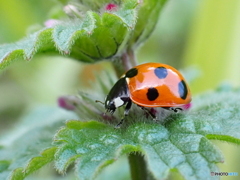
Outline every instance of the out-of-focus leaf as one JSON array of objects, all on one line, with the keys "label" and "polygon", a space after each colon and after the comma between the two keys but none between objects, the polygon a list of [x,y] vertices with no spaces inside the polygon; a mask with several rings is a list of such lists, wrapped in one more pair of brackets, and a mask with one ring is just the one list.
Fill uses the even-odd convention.
[{"label": "out-of-focus leaf", "polygon": [[[19,177],[16,179],[21,179],[30,173],[34,172],[45,164],[51,161],[51,154],[54,155],[52,147],[52,140],[53,136],[56,132],[63,124],[66,119],[76,118],[76,114],[59,109],[60,108],[40,107],[42,108],[37,108],[27,115],[23,117],[19,124],[17,124],[15,128],[6,135],[1,137],[0,144],[4,145],[0,150],[0,179],[7,179],[7,177],[12,177],[9,179],[14,179],[15,177]],[[43,149],[47,149],[42,153],[42,156],[38,157]],[[28,163],[28,167],[25,171],[24,168]],[[37,166],[34,162],[38,161]]]}]

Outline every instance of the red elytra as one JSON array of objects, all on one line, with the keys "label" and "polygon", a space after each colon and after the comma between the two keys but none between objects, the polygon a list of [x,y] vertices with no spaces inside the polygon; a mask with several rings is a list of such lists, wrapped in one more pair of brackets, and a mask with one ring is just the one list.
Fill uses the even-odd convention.
[{"label": "red elytra", "polygon": [[179,71],[172,67],[168,65],[159,63],[148,63],[139,65],[128,71],[128,75],[130,71],[136,71],[137,68],[137,74],[134,76],[130,75],[130,78],[126,77],[127,82],[131,100],[135,103],[141,106],[146,107],[172,107],[181,106],[187,104],[191,101],[191,95],[190,90],[184,78]]}]

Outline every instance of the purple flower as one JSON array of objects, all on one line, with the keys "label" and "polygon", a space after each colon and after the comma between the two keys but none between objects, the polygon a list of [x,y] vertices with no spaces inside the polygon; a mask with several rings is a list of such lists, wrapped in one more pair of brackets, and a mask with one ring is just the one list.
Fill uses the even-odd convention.
[{"label": "purple flower", "polygon": [[67,110],[72,110],[72,111],[76,109],[76,108],[80,103],[80,99],[76,96],[62,96],[58,98],[58,106],[63,108]]}]

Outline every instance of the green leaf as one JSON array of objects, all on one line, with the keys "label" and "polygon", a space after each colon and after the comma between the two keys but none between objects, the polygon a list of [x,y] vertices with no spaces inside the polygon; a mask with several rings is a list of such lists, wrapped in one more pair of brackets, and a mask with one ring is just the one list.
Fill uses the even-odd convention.
[{"label": "green leaf", "polygon": [[137,47],[146,40],[147,40],[153,31],[158,21],[159,17],[159,15],[167,0],[145,0],[139,5],[140,7],[138,11],[138,18],[134,32],[129,41],[129,45],[132,46],[136,48]]},{"label": "green leaf", "polygon": [[39,54],[59,54],[59,53],[84,62],[95,62],[100,60],[109,59],[116,56],[121,56],[126,50],[137,46],[143,42],[149,37],[155,26],[159,17],[159,14],[166,0],[148,0],[140,2],[136,0],[123,0],[119,5],[119,7],[112,11],[106,11],[106,10],[99,15],[98,11],[102,11],[101,8],[96,11],[87,11],[83,20],[77,19],[60,23],[51,28],[45,28],[15,43],[0,45],[0,68],[3,68],[18,59],[31,60],[34,55]]},{"label": "green leaf", "polygon": [[0,173],[4,171],[8,168],[11,163],[11,162],[6,160],[2,160],[1,162],[0,160]]},{"label": "green leaf", "polygon": [[35,157],[30,160],[25,168],[23,168],[21,167],[14,170],[9,179],[16,180],[14,179],[20,180],[25,178],[25,177],[39,169],[48,163],[53,161],[54,160],[54,156],[56,149],[56,147],[52,147],[52,148],[47,149],[42,152],[41,151],[41,156]]},{"label": "green leaf", "polygon": [[0,45],[0,67],[2,68],[11,63],[12,61],[20,59],[30,60],[35,54],[46,53],[56,54],[57,53],[63,54],[84,62],[93,62],[110,58],[120,53],[123,49],[129,37],[129,35],[134,28],[137,20],[136,11],[136,0],[127,0],[129,1],[124,1],[120,8],[115,12],[106,11],[100,15],[97,13],[89,10],[82,21],[78,19],[68,22],[63,22],[51,28],[45,28],[37,32],[18,42],[10,44]]},{"label": "green leaf", "polygon": [[8,176],[10,180],[11,179],[24,179],[28,175],[32,173],[53,160],[56,148],[52,147],[52,139],[55,133],[63,124],[66,119],[72,118],[76,119],[76,115],[72,113],[62,110],[58,108],[46,107],[39,107],[34,110],[30,113],[22,117],[19,122],[13,130],[4,136],[0,140],[0,144],[4,145],[0,150],[0,179],[7,179]]},{"label": "green leaf", "polygon": [[74,163],[77,177],[83,179],[94,179],[102,169],[116,161],[120,156],[129,154],[133,152],[139,152],[144,155],[150,171],[156,179],[161,179],[166,178],[171,171],[177,171],[186,179],[196,180],[207,179],[218,179],[218,176],[212,177],[210,172],[218,172],[219,170],[216,164],[225,161],[220,151],[210,140],[213,139],[239,144],[240,140],[240,109],[239,111],[240,102],[239,91],[227,91],[222,91],[210,92],[193,98],[193,108],[188,112],[180,114],[173,114],[168,117],[163,124],[153,122],[149,119],[144,118],[144,113],[134,108],[135,112],[131,111],[125,122],[128,126],[115,129],[111,126],[95,121],[82,122],[78,121],[68,121],[65,127],[58,132],[55,137],[55,142],[58,148],[55,158],[55,167],[60,173],[65,173],[68,166]]}]

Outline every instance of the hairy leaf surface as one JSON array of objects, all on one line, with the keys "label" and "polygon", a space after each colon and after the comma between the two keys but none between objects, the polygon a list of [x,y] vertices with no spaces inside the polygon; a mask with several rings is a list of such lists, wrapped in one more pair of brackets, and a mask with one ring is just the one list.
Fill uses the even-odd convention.
[{"label": "hairy leaf surface", "polygon": [[148,119],[144,118],[144,115],[140,113],[137,115],[128,117],[127,121],[133,121],[137,123],[132,123],[127,127],[119,129],[115,129],[111,126],[94,121],[83,122],[77,121],[68,121],[65,128],[61,129],[55,137],[55,141],[59,144],[54,165],[59,172],[64,173],[71,162],[76,162],[75,167],[78,177],[84,179],[93,179],[105,167],[116,161],[121,155],[138,152],[144,155],[150,171],[158,180],[168,176],[170,170],[176,169],[186,179],[218,179],[218,177],[212,177],[210,172],[219,172],[218,168],[216,164],[225,161],[220,151],[209,139],[214,139],[239,144],[240,140],[240,111],[239,109],[240,103],[239,91],[215,92],[207,93],[196,98],[193,102],[193,109],[183,114],[175,114],[169,116],[164,124],[155,123]]},{"label": "hairy leaf surface", "polygon": [[[53,161],[54,159],[55,150],[52,146],[52,140],[53,136],[56,132],[64,123],[64,121],[70,118],[77,118],[75,114],[57,108],[43,107],[39,107],[34,110],[30,113],[22,118],[15,128],[8,134],[0,138],[0,144],[3,145],[0,149],[0,179],[24,179],[28,175],[34,172],[49,162]],[[41,151],[44,151],[40,154],[40,153]]]}]

